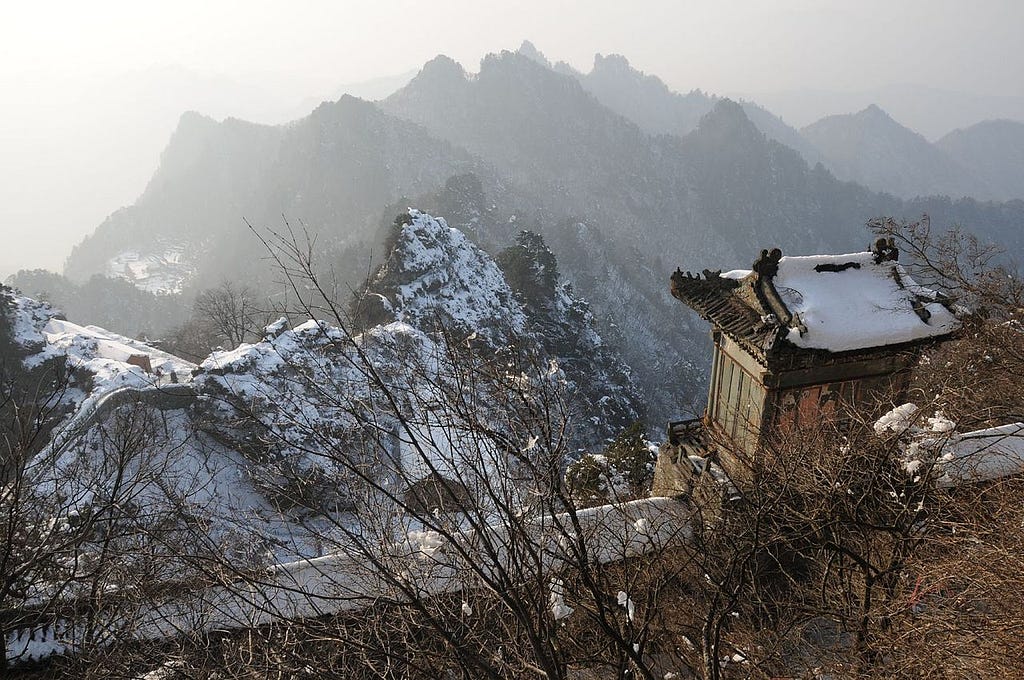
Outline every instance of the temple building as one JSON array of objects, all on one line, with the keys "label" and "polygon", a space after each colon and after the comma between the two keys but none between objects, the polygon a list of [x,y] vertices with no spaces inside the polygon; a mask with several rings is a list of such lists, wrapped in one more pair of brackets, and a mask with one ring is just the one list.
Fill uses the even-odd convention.
[{"label": "temple building", "polygon": [[714,347],[707,407],[702,419],[670,423],[668,441],[662,448],[655,473],[654,494],[671,495],[687,492],[696,474],[712,461],[736,481],[742,480],[769,437],[842,419],[855,413],[871,418],[883,399],[900,399],[908,386],[909,372],[926,346],[950,335],[960,326],[947,297],[918,285],[898,262],[899,251],[891,240],[879,239],[870,251],[850,254],[784,257],[779,249],[763,250],[751,270],[709,271],[696,275],[677,270],[671,277],[671,294],[711,322]]}]

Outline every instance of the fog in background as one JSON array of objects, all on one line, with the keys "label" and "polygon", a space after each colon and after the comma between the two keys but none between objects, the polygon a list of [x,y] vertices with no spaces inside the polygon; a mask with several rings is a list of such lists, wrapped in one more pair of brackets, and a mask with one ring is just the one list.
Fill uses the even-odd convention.
[{"label": "fog in background", "polygon": [[0,224],[5,246],[0,252],[0,280],[20,268],[59,268],[71,248],[113,211],[133,201],[144,188],[182,111],[196,110],[218,119],[229,116],[275,124],[306,115],[320,100],[338,98],[344,91],[373,100],[401,86],[425,61],[443,52],[473,71],[485,53],[514,48],[528,38],[553,61],[564,60],[580,70],[589,71],[595,52],[625,54],[636,68],[660,76],[671,88],[743,96],[759,102],[799,127],[828,114],[854,111],[876,102],[900,122],[933,139],[953,129],[994,117],[1024,118],[1024,60],[1019,49],[1024,3],[1009,1],[946,2],[936,0],[835,2],[788,0],[769,2],[470,2],[205,2],[5,3],[0,22]]}]

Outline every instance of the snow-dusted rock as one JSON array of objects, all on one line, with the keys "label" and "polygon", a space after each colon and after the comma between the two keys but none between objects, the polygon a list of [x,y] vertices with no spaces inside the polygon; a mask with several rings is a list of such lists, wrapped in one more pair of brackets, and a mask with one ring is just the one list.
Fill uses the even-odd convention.
[{"label": "snow-dusted rock", "polygon": [[428,331],[440,324],[450,331],[460,332],[465,336],[473,334],[494,348],[507,344],[525,332],[526,319],[499,267],[491,257],[475,245],[458,229],[450,228],[443,218],[437,218],[410,208],[404,222],[399,224],[394,246],[367,294],[381,299],[383,307],[398,320]]}]

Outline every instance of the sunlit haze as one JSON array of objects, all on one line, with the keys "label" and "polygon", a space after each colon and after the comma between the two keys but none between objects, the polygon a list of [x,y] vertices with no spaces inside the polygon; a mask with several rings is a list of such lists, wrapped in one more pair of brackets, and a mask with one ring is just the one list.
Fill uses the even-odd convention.
[{"label": "sunlit haze", "polygon": [[[442,52],[474,71],[483,55],[531,40],[552,61],[566,61],[581,71],[589,71],[595,52],[624,54],[636,68],[657,75],[678,92],[694,89],[754,99],[798,127],[824,115],[869,105],[872,93],[896,85],[980,95],[1007,105],[1006,117],[1024,94],[1020,30],[1024,23],[1024,3],[1005,1],[824,2],[789,0],[782,2],[382,2],[370,3],[174,2],[7,3],[0,24],[0,97],[0,225],[8,245],[0,254],[0,278],[22,268],[59,268],[70,249],[112,212],[132,202],[145,185],[181,112],[194,109],[217,118],[232,116],[273,123],[304,116],[322,99],[333,99],[346,90],[371,98],[386,93],[389,81],[367,82],[409,73]],[[978,122],[935,111],[935,117],[905,122],[932,139],[957,126]]]}]

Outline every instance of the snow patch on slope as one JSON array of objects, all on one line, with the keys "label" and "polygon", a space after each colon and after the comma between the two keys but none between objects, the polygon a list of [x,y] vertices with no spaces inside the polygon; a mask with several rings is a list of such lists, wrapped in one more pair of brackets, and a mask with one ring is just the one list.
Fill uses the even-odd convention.
[{"label": "snow patch on slope", "polygon": [[132,283],[137,287],[153,294],[173,294],[180,293],[184,285],[194,273],[194,267],[187,257],[187,247],[182,244],[172,244],[158,252],[142,253],[137,250],[122,251],[107,261],[105,266],[104,275],[110,278],[122,278]]},{"label": "snow patch on slope", "polygon": [[[163,376],[174,377],[174,381],[187,381],[196,367],[193,363],[157,349],[139,341],[111,332],[96,326],[81,326],[61,319],[51,318],[42,329],[48,345],[66,356],[77,365],[83,365],[97,373],[116,373],[139,367],[150,376],[149,380],[151,384]],[[139,364],[132,361],[143,362],[148,365],[149,371]]]},{"label": "snow patch on slope", "polygon": [[[332,458],[342,448],[346,433],[359,426],[357,415],[381,396],[375,393],[375,374],[397,393],[412,393],[418,389],[414,366],[426,377],[437,370],[438,348],[424,333],[402,322],[378,326],[350,339],[340,328],[312,320],[257,343],[245,344],[229,352],[216,352],[201,364],[195,383],[219,422],[229,422],[235,418],[256,416],[270,431],[265,439],[272,444],[275,457],[302,471],[318,470],[344,475],[347,465]],[[398,457],[397,442],[393,442],[392,454]],[[364,418],[378,417],[376,413],[366,412]],[[382,422],[388,418],[383,411],[379,415]],[[382,409],[387,403],[382,401],[375,408]],[[414,412],[405,415],[415,421]]]},{"label": "snow patch on slope", "polygon": [[[94,326],[80,326],[60,318],[60,313],[47,304],[13,293],[8,313],[14,343],[26,352],[20,363],[26,371],[41,370],[54,361],[61,369],[48,368],[41,378],[49,381],[58,380],[58,407],[52,413],[61,415],[54,433],[52,447],[60,432],[93,416],[97,407],[116,392],[157,388],[170,383],[189,382],[196,365],[141,342]],[[66,384],[61,383],[64,372],[67,368]]]}]

